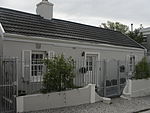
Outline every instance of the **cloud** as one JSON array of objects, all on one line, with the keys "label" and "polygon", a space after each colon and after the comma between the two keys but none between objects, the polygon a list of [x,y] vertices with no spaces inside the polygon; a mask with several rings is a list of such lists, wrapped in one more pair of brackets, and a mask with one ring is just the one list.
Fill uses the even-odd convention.
[{"label": "cloud", "polygon": [[[140,25],[142,23],[146,26],[150,25],[149,19],[150,21],[149,10],[150,10],[149,7],[150,1],[148,0],[109,0],[81,0],[61,0],[61,4],[60,2],[59,4],[60,0],[55,0],[52,2],[55,2],[55,11],[60,13],[64,13],[68,15],[70,17],[81,17],[81,18],[85,17],[89,17],[89,19],[93,18],[98,18],[96,19],[94,19],[94,20],[98,20],[99,17],[100,18],[104,18],[110,20],[119,21],[119,20],[129,24],[133,23],[136,24]],[[104,19],[100,19],[102,20]]]},{"label": "cloud", "polygon": [[[150,11],[149,7],[150,1],[148,0],[48,0],[53,3],[54,3],[54,17],[57,18],[65,19],[73,21],[76,21],[81,23],[85,23],[98,26],[101,23],[108,20],[115,21],[119,21],[122,23],[128,24],[129,26],[132,22],[133,23],[137,26],[139,26],[141,23],[145,25],[143,26],[149,26],[150,24],[149,19],[150,21],[149,9]],[[40,2],[42,0],[0,0],[0,4],[1,6],[19,10],[27,12],[35,13],[36,5],[36,4]]]}]

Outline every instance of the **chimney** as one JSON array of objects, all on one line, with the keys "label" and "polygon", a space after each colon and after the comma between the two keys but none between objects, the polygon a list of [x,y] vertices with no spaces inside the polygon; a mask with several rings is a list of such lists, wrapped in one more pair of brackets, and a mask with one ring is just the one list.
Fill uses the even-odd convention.
[{"label": "chimney", "polygon": [[133,32],[133,22],[131,25],[131,32]]},{"label": "chimney", "polygon": [[49,19],[50,21],[53,17],[53,4],[51,3],[47,0],[41,0],[43,1],[37,4],[36,13],[45,19]]}]

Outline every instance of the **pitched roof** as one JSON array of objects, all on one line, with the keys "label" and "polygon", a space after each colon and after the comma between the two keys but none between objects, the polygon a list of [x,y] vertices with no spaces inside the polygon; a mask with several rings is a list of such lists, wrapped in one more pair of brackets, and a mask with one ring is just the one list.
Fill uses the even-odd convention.
[{"label": "pitched roof", "polygon": [[59,39],[72,40],[91,41],[89,42],[102,43],[116,45],[120,46],[133,47],[138,48],[142,48],[141,46],[131,39],[123,34],[117,31],[110,30],[92,26],[86,25],[68,21],[57,19],[48,20],[41,17],[41,16],[33,14],[23,12],[9,9],[3,8],[0,7],[0,22],[2,25],[6,33],[18,34],[23,35],[30,36],[34,36],[41,37]]}]

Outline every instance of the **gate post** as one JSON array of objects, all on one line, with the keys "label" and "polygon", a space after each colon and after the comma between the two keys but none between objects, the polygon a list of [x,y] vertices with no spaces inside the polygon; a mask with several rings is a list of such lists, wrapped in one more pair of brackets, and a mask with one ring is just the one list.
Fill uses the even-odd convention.
[{"label": "gate post", "polygon": [[16,80],[16,90],[15,103],[14,102],[15,106],[14,108],[16,112],[17,112],[17,106],[18,102],[17,104],[18,91],[18,81],[19,83],[18,78],[18,68],[19,60],[17,56],[15,59],[15,64],[16,70],[15,68],[16,74],[15,72]]},{"label": "gate post", "polygon": [[121,92],[120,89],[120,85],[121,87],[120,82],[120,61],[118,59],[117,63],[117,67],[118,75],[118,92],[119,96]]},{"label": "gate post", "polygon": [[104,87],[104,97],[106,97],[106,61],[104,59],[104,71],[103,75]]}]

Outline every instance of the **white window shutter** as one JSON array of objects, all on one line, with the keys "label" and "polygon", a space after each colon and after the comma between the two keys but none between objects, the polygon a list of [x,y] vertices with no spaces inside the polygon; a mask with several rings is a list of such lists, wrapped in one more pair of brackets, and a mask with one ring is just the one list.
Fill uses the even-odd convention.
[{"label": "white window shutter", "polygon": [[53,51],[48,51],[48,59],[51,59],[55,57],[55,52]]},{"label": "white window shutter", "polygon": [[31,76],[31,50],[23,50],[22,53],[22,75],[25,81],[29,81]]},{"label": "white window shutter", "polygon": [[136,63],[137,64],[138,63],[137,58],[138,60],[138,56],[136,55],[134,55],[135,58],[134,63],[134,67],[133,68],[135,72]]},{"label": "white window shutter", "polygon": [[125,58],[126,66],[126,72],[129,72],[129,67],[130,59],[130,55],[126,55],[126,60]]},{"label": "white window shutter", "polygon": [[87,52],[85,52],[84,61],[84,67],[86,67],[87,56]]},{"label": "white window shutter", "polygon": [[138,56],[137,55],[133,55],[135,56],[135,64],[139,63],[138,62]]}]

